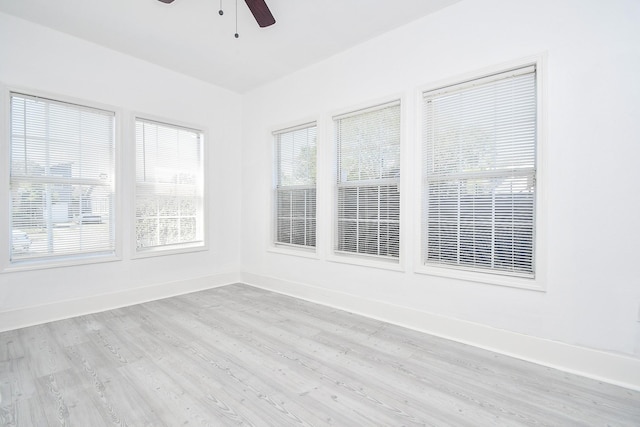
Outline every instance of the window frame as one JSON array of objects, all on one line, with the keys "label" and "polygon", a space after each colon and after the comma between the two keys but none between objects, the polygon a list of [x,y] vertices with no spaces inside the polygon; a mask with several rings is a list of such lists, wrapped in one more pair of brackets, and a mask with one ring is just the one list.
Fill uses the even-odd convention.
[{"label": "window frame", "polygon": [[[402,172],[406,163],[406,132],[405,128],[407,103],[403,92],[357,105],[332,112],[326,120],[331,124],[327,127],[331,130],[332,150],[330,158],[331,176],[330,186],[331,190],[330,216],[331,220],[331,249],[326,258],[332,262],[348,264],[397,271],[405,271],[404,257],[406,241],[405,232],[408,227],[404,227],[407,210],[403,193],[407,186],[407,174]],[[396,182],[399,194],[399,235],[398,257],[373,255],[361,253],[338,250],[339,232],[338,223],[339,183],[339,142],[337,136],[338,125],[337,120],[343,118],[381,109],[394,105],[398,105],[400,117],[399,124],[399,152],[400,172]],[[358,183],[376,185],[377,181],[391,181],[386,179],[379,179],[358,181]],[[348,186],[356,184],[345,184]]]},{"label": "window frame", "polygon": [[[272,140],[271,146],[272,152],[272,175],[271,198],[271,228],[269,247],[271,251],[302,256],[312,257],[316,257],[320,243],[318,238],[319,206],[318,201],[319,199],[318,176],[321,175],[320,168],[320,162],[318,161],[320,141],[320,127],[317,120],[308,120],[276,129],[271,132]],[[283,134],[307,129],[315,128],[316,138],[315,147],[316,153],[316,175],[314,184],[310,185],[290,186],[296,189],[309,189],[313,188],[315,191],[315,228],[314,232],[315,236],[315,245],[302,245],[277,241],[278,225],[278,202],[279,180],[280,160],[279,155],[278,136]]]},{"label": "window frame", "polygon": [[[131,182],[133,188],[131,192],[131,234],[132,238],[130,240],[131,259],[142,259],[169,255],[200,252],[209,250],[209,198],[208,165],[208,131],[206,127],[142,113],[136,112],[130,115],[130,130],[131,146],[129,152],[131,163]],[[137,188],[137,153],[136,126],[139,121],[157,123],[157,124],[194,131],[199,134],[201,143],[200,154],[202,160],[200,167],[200,180],[199,185],[202,191],[202,241],[163,246],[158,246],[142,250],[138,250],[136,235],[137,220],[136,205],[138,193]]]},{"label": "window frame", "polygon": [[[544,164],[545,166],[544,148],[546,137],[546,53],[516,60],[474,71],[419,87],[416,91],[416,137],[414,165],[418,178],[414,194],[414,209],[416,213],[414,226],[419,236],[414,242],[414,272],[422,274],[486,284],[511,287],[536,291],[546,291],[546,216]],[[424,187],[423,156],[423,101],[425,93],[447,87],[471,82],[514,70],[527,67],[535,65],[536,97],[536,163],[534,213],[533,256],[535,260],[533,277],[520,277],[516,275],[507,275],[499,271],[481,271],[452,266],[430,265],[424,263],[424,252],[426,248],[423,244],[426,224],[423,217],[424,204],[423,193]]]},{"label": "window frame", "polygon": [[[12,94],[45,99],[55,102],[70,104],[113,113],[113,194],[112,206],[113,218],[111,218],[114,241],[113,250],[93,253],[51,256],[30,259],[10,260],[11,251],[8,243],[0,248],[0,272],[9,272],[26,271],[118,261],[122,260],[122,226],[123,222],[122,209],[122,160],[121,156],[122,132],[122,110],[115,106],[31,88],[4,85],[0,82],[0,115],[2,119],[0,123],[0,133],[7,138],[7,144],[0,144],[0,163],[4,168],[4,173],[0,174],[0,197],[8,201],[11,197],[11,128],[11,104]],[[7,208],[0,210],[0,221],[2,241],[11,242],[12,237],[11,224],[11,204],[7,202]]]}]

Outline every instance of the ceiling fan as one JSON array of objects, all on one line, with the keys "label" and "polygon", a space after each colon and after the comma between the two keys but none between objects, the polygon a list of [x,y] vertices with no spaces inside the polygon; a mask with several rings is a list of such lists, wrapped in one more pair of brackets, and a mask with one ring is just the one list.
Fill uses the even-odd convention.
[{"label": "ceiling fan", "polygon": [[[245,0],[246,3],[260,27],[267,27],[274,24],[276,21],[264,0]],[[175,0],[158,0],[167,4],[171,3]]]}]

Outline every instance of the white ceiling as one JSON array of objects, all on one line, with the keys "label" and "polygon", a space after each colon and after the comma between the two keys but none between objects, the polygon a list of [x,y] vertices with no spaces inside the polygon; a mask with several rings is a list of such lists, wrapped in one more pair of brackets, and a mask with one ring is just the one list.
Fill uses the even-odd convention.
[{"label": "white ceiling", "polygon": [[236,0],[222,0],[224,15],[219,16],[220,0],[176,0],[170,5],[154,0],[1,0],[0,11],[64,32],[240,93],[322,60],[383,33],[452,4],[460,0],[266,0],[276,20],[276,25],[260,29],[243,0],[237,0],[238,39],[234,38],[236,14]]}]

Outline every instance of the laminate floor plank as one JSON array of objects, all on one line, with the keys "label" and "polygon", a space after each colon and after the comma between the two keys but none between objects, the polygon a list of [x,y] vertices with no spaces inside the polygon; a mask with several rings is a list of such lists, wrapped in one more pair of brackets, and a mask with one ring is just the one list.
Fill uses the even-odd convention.
[{"label": "laminate floor plank", "polygon": [[88,341],[89,338],[86,331],[85,321],[91,317],[89,316],[83,316],[74,318],[66,319],[46,324],[46,331],[59,347],[65,347],[80,344]]},{"label": "laminate floor plank", "polygon": [[21,345],[24,350],[24,357],[27,362],[32,377],[37,378],[71,368],[68,364],[65,357],[62,345],[56,341],[49,331],[50,325],[46,324],[23,329],[20,335]]},{"label": "laminate floor plank", "polygon": [[0,425],[32,427],[49,426],[46,416],[38,399],[29,398],[31,399],[23,399],[15,402],[14,408],[11,408],[11,412],[0,412]]},{"label": "laminate floor plank", "polygon": [[[296,407],[295,411],[301,419],[316,419],[319,414],[328,413],[332,414],[330,418],[319,420],[324,424],[353,425],[362,424],[357,422],[362,417],[358,413],[358,404],[361,412],[366,412],[367,405],[361,405],[337,387],[338,381],[332,380],[327,383],[327,377],[322,375],[313,376],[303,370],[295,359],[287,358],[268,345],[243,332],[239,326],[231,327],[227,324],[223,331],[212,330],[203,335],[209,354],[215,352],[227,363],[232,364],[235,371],[245,371],[250,368],[249,375],[241,379],[253,390],[271,390],[270,394],[279,389],[278,396],[282,399],[281,406],[287,401],[289,406]],[[233,347],[225,348],[224,342],[234,342]],[[313,401],[314,405],[298,404],[306,401]],[[334,408],[344,406],[347,401],[347,406],[338,411]],[[314,411],[308,414],[307,406]],[[349,423],[345,417],[351,417]],[[272,340],[271,344],[278,344]]]},{"label": "laminate floor plank", "polygon": [[[329,332],[314,335],[311,341],[298,340],[299,344],[296,348],[310,348],[312,353],[324,364],[333,363],[337,365],[335,369],[337,373],[344,367],[358,378],[366,378],[368,383],[374,382],[374,386],[367,389],[386,390],[385,384],[391,383],[396,385],[393,398],[386,397],[386,399],[401,407],[406,406],[398,403],[399,400],[407,403],[413,400],[406,392],[413,395],[430,392],[432,399],[437,391],[427,384],[412,381],[405,375],[396,375],[407,362],[408,352],[398,352],[395,346],[391,346],[388,352],[382,352],[375,346],[369,347],[361,344],[367,341],[362,341],[357,344],[353,344],[353,331],[343,328],[334,328]],[[468,385],[464,383],[453,389],[448,369],[442,369],[437,373],[449,387],[438,391],[449,395],[450,399],[441,399],[444,403],[457,401],[456,411],[470,410],[462,397],[467,393]],[[384,397],[376,397],[371,400],[379,403],[384,407]],[[289,342],[296,341],[296,336],[287,338]],[[320,347],[324,347],[324,354],[318,354]],[[373,331],[367,330],[365,337],[369,337]],[[282,324],[279,324],[280,337],[282,335]],[[298,322],[291,322],[287,325],[297,325]],[[382,377],[381,381],[374,381],[378,377]],[[352,387],[353,390],[361,390],[361,388]],[[492,418],[492,422],[497,423],[496,419]],[[248,317],[246,312],[243,320]],[[437,374],[431,371],[432,376]],[[456,400],[450,397],[457,396]],[[392,410],[392,405],[387,405]],[[488,402],[482,402],[486,406]],[[347,338],[343,337],[346,332]],[[328,334],[332,337],[327,339]],[[403,353],[401,357],[398,353]]]},{"label": "laminate floor plank", "polygon": [[[349,356],[350,352],[344,344],[335,346],[327,345],[316,338],[308,339],[294,334],[285,336],[282,322],[274,333],[275,328],[260,328],[250,323],[242,327],[238,325],[225,333],[237,340],[250,340],[254,347],[271,348],[272,355],[279,355],[278,348],[288,348],[287,355],[279,354],[294,361],[306,370],[308,375],[317,375],[326,383],[334,385],[334,392],[346,393],[353,397],[370,405],[376,405],[380,409],[378,417],[382,414],[393,415],[395,419],[407,419],[419,424],[436,425],[444,425],[444,420],[452,421],[457,413],[472,410],[472,405],[460,398],[466,391],[466,384],[457,391],[448,389],[436,390],[424,384],[419,384],[404,376],[392,376],[387,366],[373,366],[367,362],[368,356],[355,360]],[[419,402],[414,402],[416,397],[424,394],[429,391],[430,398],[439,400],[449,411],[438,420],[438,413],[431,408],[427,409]],[[230,323],[231,313],[225,313],[226,307],[209,314],[209,320],[218,325]],[[486,422],[496,425],[500,425],[500,420],[487,412],[482,412],[479,417],[487,416]],[[246,313],[241,318],[232,318],[238,322],[246,324],[248,317]],[[295,349],[289,349],[290,342],[297,342]],[[463,421],[459,420],[453,425],[464,425]],[[445,379],[449,376],[447,372],[440,373]],[[391,389],[387,384],[395,384]],[[277,343],[280,338],[283,342]],[[452,399],[452,393],[456,398]]]},{"label": "laminate floor plank", "polygon": [[[225,334],[215,337],[210,334],[207,335],[207,330],[213,331],[220,328],[220,325],[229,325],[229,320],[233,313],[226,313],[230,308],[226,307],[223,309],[219,309],[213,312],[221,317],[214,319],[207,319],[209,324],[216,325],[215,327],[206,326],[199,329],[203,330],[198,334],[208,342],[214,342],[217,348],[223,349],[226,343],[232,343],[232,346],[227,353],[227,357],[234,359],[241,358],[239,365],[265,367],[270,356],[274,355],[262,353],[255,353],[254,349],[262,347],[261,345],[255,345],[255,341],[248,345],[242,346],[244,336],[239,325],[233,325],[234,332],[225,331]],[[282,363],[276,361],[276,366],[270,368],[273,373],[277,371],[281,373],[287,371],[292,372],[284,366],[277,366],[277,363]],[[191,319],[195,316],[184,315],[189,327],[193,327],[194,323]],[[326,400],[332,403],[337,400],[337,394],[327,396]],[[261,372],[259,370],[251,375],[256,378],[260,376]],[[291,390],[293,384],[285,384],[284,389]],[[178,317],[173,317],[172,320],[177,321]],[[264,389],[264,383],[260,386]],[[250,326],[249,329],[255,329]],[[255,326],[260,327],[257,323]],[[308,391],[303,392],[308,394]]]},{"label": "laminate floor plank", "polygon": [[[255,408],[259,407],[263,402],[252,394],[242,395],[246,387],[244,383],[245,378],[250,377],[250,373],[233,373],[227,363],[221,362],[219,357],[213,357],[196,343],[192,344],[189,336],[184,340],[170,334],[166,334],[156,326],[148,325],[141,327],[139,331],[132,330],[125,332],[132,335],[132,339],[137,338],[134,345],[139,347],[148,355],[146,359],[152,362],[162,374],[171,376],[176,383],[188,388],[184,383],[189,381],[196,375],[210,379],[212,388],[195,388],[191,393],[200,397],[200,402],[205,401],[210,405],[215,405],[212,409],[214,413],[222,410],[222,418],[234,418],[234,414],[238,414],[237,419],[249,425],[261,425],[260,419],[249,421],[252,416],[241,415],[241,410],[233,409],[236,402],[241,401],[241,407],[249,400]],[[162,325],[164,318],[158,318],[158,325]],[[217,353],[221,351],[221,345],[214,348]],[[228,390],[233,390],[233,395],[227,395]]]},{"label": "laminate floor plank", "polygon": [[20,334],[18,330],[3,332],[0,338],[0,362],[8,361],[9,360],[24,356],[24,350],[20,341]]},{"label": "laminate floor plank", "polygon": [[70,426],[74,425],[99,427],[109,425],[109,419],[100,405],[96,405],[93,394],[85,385],[78,370],[68,369],[40,377],[36,380],[39,402],[42,407],[47,421],[52,425]]},{"label": "laminate floor plank", "polygon": [[[304,406],[299,406],[295,400],[287,399],[293,383],[283,384],[283,378],[279,379],[277,388],[273,388],[274,372],[275,368],[268,369],[273,363],[265,354],[258,351],[237,338],[231,339],[229,335],[212,333],[204,334],[200,331],[197,345],[187,345],[182,347],[206,356],[211,365],[227,372],[229,377],[242,384],[249,398],[257,398],[261,400],[260,404],[267,402],[269,410],[275,410],[294,420],[298,420],[299,425],[312,425],[305,420],[317,418],[317,413],[308,411]],[[168,344],[173,345],[178,343],[176,337],[159,337],[159,339],[168,339]],[[172,321],[176,324],[180,324],[178,317],[172,317]],[[193,323],[188,321],[188,327],[192,329]],[[183,359],[188,355],[182,354]],[[217,329],[208,327],[213,331]]]},{"label": "laminate floor plank", "polygon": [[139,394],[137,384],[128,382],[119,369],[133,362],[123,363],[109,351],[105,351],[104,347],[92,342],[90,342],[67,348],[67,354],[71,362],[76,366],[81,367],[82,380],[95,405],[99,406],[111,422],[111,425],[123,426],[128,425],[161,425],[163,420],[154,413],[154,405],[149,405]]},{"label": "laminate floor plank", "polygon": [[[337,310],[332,313],[332,321],[337,327],[332,329],[322,326],[340,338],[349,329],[353,332],[361,332],[367,336],[357,337],[347,332],[347,336],[360,345],[373,341],[370,348],[362,348],[362,354],[385,354],[397,346],[406,348],[405,353],[413,347],[414,358],[420,359],[425,352],[427,362],[423,369],[427,369],[434,366],[438,360],[443,361],[445,370],[455,368],[458,375],[462,377],[466,374],[468,384],[478,384],[487,383],[485,390],[491,390],[504,384],[515,383],[511,391],[507,386],[503,396],[511,396],[514,391],[521,390],[523,385],[528,382],[535,385],[535,390],[529,392],[539,394],[549,410],[551,401],[545,399],[552,387],[554,392],[570,396],[578,403],[585,399],[580,394],[580,387],[576,384],[587,379],[571,375],[564,375],[562,381],[557,381],[558,371],[503,356],[490,352],[435,337],[428,337],[415,340],[415,332],[389,325],[389,328],[379,327],[380,323],[371,319],[367,322],[356,322],[356,328],[348,328],[351,314]],[[599,384],[604,388],[610,388],[609,392],[603,393],[604,399],[598,400],[591,389],[588,394],[593,403],[588,409],[580,405],[568,406],[561,401],[556,405],[559,418],[556,422],[564,421],[564,412],[582,413],[588,415],[590,409],[602,416],[612,416],[606,412],[629,412],[629,416],[637,416],[637,410],[633,410],[637,403],[637,395],[625,389],[604,384]],[[290,301],[280,297],[278,304],[296,304],[298,315],[312,319],[317,324],[323,320],[324,314],[316,305],[300,301]],[[234,300],[253,298],[248,294],[240,294],[232,296]],[[505,365],[509,365],[508,371],[500,368]],[[594,414],[590,419],[599,420],[598,416]],[[501,371],[505,371],[507,375],[499,376]],[[378,338],[385,338],[385,342],[380,342]],[[496,375],[499,380],[492,380]],[[530,408],[535,411],[535,407]]]},{"label": "laminate floor plank", "polygon": [[[212,374],[216,383],[220,383],[225,389],[231,387],[234,391],[233,397],[237,399],[240,396],[251,403],[254,411],[258,411],[263,419],[270,419],[273,411],[279,416],[280,413],[293,420],[299,420],[299,425],[308,425],[300,415],[290,410],[288,405],[283,402],[281,398],[270,386],[263,384],[256,369],[261,369],[255,366],[241,363],[242,348],[235,342],[229,347],[231,351],[220,345],[213,347],[198,343],[192,344],[187,343],[181,346],[176,356],[172,358],[170,352],[158,359],[157,365],[162,368],[166,374],[172,376],[177,383],[184,383],[185,375],[180,366],[185,360],[189,360],[190,364],[200,364],[199,368],[201,375]],[[197,355],[200,360],[190,360],[190,355]],[[195,394],[201,395],[202,389],[196,389]],[[217,402],[225,399],[216,398]],[[223,406],[231,407],[227,403]],[[277,423],[277,418],[272,421]],[[164,337],[158,337],[159,341]],[[224,372],[224,376],[219,375]],[[203,360],[206,364],[202,365]],[[212,408],[216,410],[220,408]]]},{"label": "laminate floor plank", "polygon": [[222,364],[212,355],[194,346],[188,346],[189,354],[180,360],[165,360],[162,364],[165,368],[175,373],[174,377],[177,384],[186,389],[197,390],[193,393],[203,404],[208,404],[210,415],[224,425],[247,425],[254,426],[267,425],[256,409],[260,404],[258,399],[246,394],[246,388],[228,366]]},{"label": "laminate floor plank", "polygon": [[103,355],[106,363],[107,360],[112,362],[112,366],[118,367],[133,362],[142,358],[146,357],[146,353],[138,349],[131,340],[124,339],[129,335],[123,333],[131,329],[121,330],[114,330],[103,328],[101,329],[92,329],[87,332],[89,340],[87,344],[91,344],[91,346],[100,349],[101,355]]},{"label": "laminate floor plank", "polygon": [[17,426],[257,426],[640,426],[640,392],[614,386],[342,311],[241,284],[237,284],[8,332],[0,333],[0,426]]}]

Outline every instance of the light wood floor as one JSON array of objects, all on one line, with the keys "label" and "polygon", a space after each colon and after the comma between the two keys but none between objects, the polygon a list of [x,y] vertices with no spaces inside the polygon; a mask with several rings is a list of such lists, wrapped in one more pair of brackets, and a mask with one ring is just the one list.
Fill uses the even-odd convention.
[{"label": "light wood floor", "polygon": [[344,312],[243,285],[233,285],[149,303],[8,332],[0,334],[0,424],[12,426],[218,426],[222,425],[271,426],[409,426],[413,425],[456,426],[540,425],[557,426],[640,426],[640,393],[576,376]]}]

